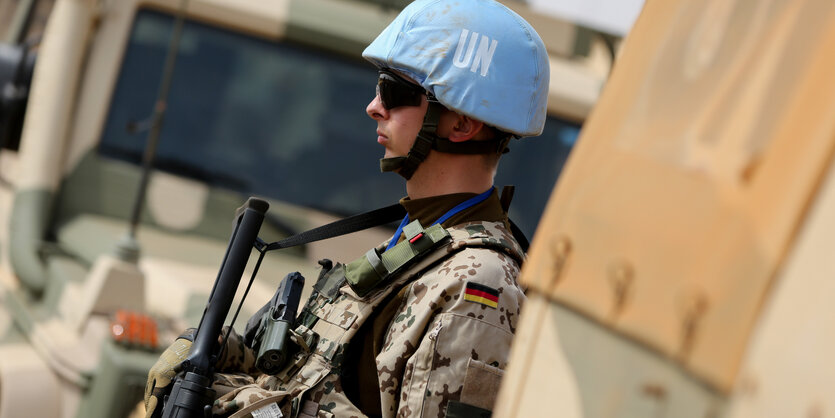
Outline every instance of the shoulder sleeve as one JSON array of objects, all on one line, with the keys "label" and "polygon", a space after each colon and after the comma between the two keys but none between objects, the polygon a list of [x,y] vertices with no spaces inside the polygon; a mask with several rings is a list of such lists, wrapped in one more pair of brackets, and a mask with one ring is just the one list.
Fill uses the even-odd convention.
[{"label": "shoulder sleeve", "polygon": [[[390,325],[383,348],[377,359],[381,388],[383,411],[400,416],[444,416],[450,403],[456,408],[460,404],[490,410],[508,357],[508,353],[524,295],[515,282],[519,267],[513,259],[493,250],[482,248],[466,248],[428,271],[413,282],[402,305]],[[474,388],[474,382],[482,382],[479,388]]]}]

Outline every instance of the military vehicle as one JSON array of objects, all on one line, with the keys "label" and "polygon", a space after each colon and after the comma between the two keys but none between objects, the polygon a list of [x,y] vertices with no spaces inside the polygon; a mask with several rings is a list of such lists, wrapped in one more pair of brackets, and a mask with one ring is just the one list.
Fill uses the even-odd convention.
[{"label": "military vehicle", "polygon": [[[117,417],[143,413],[139,405],[148,369],[178,333],[198,322],[229,239],[234,211],[251,194],[270,200],[271,210],[260,235],[268,242],[340,217],[389,204],[403,196],[402,179],[378,173],[379,146],[373,141],[374,123],[363,112],[374,93],[376,71],[358,55],[407,1],[307,0],[256,1],[250,0],[0,0],[0,27],[6,31],[6,44],[0,47],[0,128],[3,133],[0,165],[0,417]],[[613,55],[610,37],[532,11],[523,4],[507,2],[538,29],[552,55],[552,80],[548,121],[543,138],[513,143],[496,183],[519,185],[511,215],[530,237],[556,177],[607,76]],[[350,260],[390,236],[391,229],[382,228],[267,255],[235,326],[271,297],[280,278],[293,270],[315,278],[318,259]]]},{"label": "military vehicle", "polygon": [[835,412],[835,367],[830,359],[835,349],[835,295],[833,243],[835,229],[835,79],[831,73],[835,62],[835,3],[825,0],[769,1],[748,0],[648,1],[624,44],[616,66],[551,197],[521,276],[530,289],[495,414],[504,417],[757,417],[831,417]]}]

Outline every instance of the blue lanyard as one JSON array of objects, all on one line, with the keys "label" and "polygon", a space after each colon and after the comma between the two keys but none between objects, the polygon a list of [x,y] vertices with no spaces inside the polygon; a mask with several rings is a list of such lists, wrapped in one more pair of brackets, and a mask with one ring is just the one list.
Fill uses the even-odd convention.
[{"label": "blue lanyard", "polygon": [[[493,189],[492,187],[485,192],[459,204],[447,212],[431,225],[439,224],[444,222],[456,214],[466,209],[474,206],[484,201],[491,195]],[[410,222],[409,215],[407,214],[398,227],[394,235],[391,239],[386,249],[386,251],[392,248],[397,243],[398,239],[402,233],[403,228]]]}]

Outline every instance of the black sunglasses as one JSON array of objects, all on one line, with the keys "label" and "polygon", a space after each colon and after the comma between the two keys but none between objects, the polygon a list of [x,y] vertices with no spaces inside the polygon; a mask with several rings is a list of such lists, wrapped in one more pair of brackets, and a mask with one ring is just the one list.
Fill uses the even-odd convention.
[{"label": "black sunglasses", "polygon": [[396,74],[388,70],[379,70],[378,80],[376,88],[376,92],[379,97],[384,108],[388,110],[402,106],[420,106],[421,102],[421,97],[426,94],[425,90],[420,86],[410,82]]}]

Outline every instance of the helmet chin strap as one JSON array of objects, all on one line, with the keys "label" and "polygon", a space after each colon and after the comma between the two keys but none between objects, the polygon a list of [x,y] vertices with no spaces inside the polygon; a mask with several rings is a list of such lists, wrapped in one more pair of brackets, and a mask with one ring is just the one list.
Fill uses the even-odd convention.
[{"label": "helmet chin strap", "polygon": [[407,180],[409,180],[422,162],[426,159],[436,139],[439,139],[436,134],[441,112],[445,109],[435,98],[427,94],[428,105],[421,129],[419,132],[413,145],[405,157],[396,157],[384,158],[380,160],[381,172],[395,171]]},{"label": "helmet chin strap", "polygon": [[440,152],[456,154],[478,154],[503,153],[507,152],[507,146],[513,135],[509,135],[486,141],[476,141],[454,142],[448,139],[437,136],[437,129],[441,113],[447,109],[431,95],[427,95],[428,107],[424,118],[422,127],[417,136],[415,142],[406,156],[384,158],[380,160],[380,168],[382,172],[396,172],[407,180],[411,178],[419,166],[426,158],[433,149]]}]

